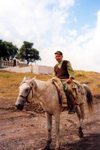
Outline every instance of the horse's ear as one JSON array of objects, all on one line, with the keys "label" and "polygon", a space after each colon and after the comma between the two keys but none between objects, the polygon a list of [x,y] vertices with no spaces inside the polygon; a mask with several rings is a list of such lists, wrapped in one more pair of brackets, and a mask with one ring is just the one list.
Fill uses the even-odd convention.
[{"label": "horse's ear", "polygon": [[23,82],[27,80],[30,80],[30,77],[26,77],[26,75],[23,79]]},{"label": "horse's ear", "polygon": [[35,83],[36,76],[34,76],[31,80],[31,84],[33,87],[34,81]]},{"label": "horse's ear", "polygon": [[35,75],[33,79],[36,79],[36,77]]},{"label": "horse's ear", "polygon": [[23,82],[28,78],[24,77],[22,82]]},{"label": "horse's ear", "polygon": [[24,77],[20,85],[24,82],[25,82],[27,78],[25,77]]},{"label": "horse's ear", "polygon": [[32,78],[30,83],[32,87],[33,86],[35,90],[37,87],[37,85],[35,79],[36,78]]},{"label": "horse's ear", "polygon": [[30,78],[25,76],[22,81],[20,85],[24,83],[25,82],[27,82],[25,81],[30,79]]}]

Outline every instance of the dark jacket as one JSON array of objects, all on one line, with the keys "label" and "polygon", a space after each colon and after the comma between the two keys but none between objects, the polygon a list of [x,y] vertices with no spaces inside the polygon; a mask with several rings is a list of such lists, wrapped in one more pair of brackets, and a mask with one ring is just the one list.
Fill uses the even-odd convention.
[{"label": "dark jacket", "polygon": [[68,61],[66,60],[64,60],[60,69],[57,64],[54,66],[54,70],[56,74],[57,77],[61,79],[68,79],[69,77],[68,70],[67,69],[67,65]]}]

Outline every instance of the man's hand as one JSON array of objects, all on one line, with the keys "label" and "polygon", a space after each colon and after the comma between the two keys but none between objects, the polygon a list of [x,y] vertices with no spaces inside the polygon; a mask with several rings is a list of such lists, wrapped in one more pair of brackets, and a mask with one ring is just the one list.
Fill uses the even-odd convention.
[{"label": "man's hand", "polygon": [[72,78],[70,77],[67,81],[68,85],[69,84],[72,82]]}]

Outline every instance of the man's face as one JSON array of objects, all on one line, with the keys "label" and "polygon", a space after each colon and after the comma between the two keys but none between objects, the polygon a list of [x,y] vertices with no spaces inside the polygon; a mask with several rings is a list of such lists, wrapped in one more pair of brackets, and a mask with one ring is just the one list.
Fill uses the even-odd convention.
[{"label": "man's face", "polygon": [[62,60],[63,56],[59,54],[55,54],[55,57],[56,61],[60,62]]}]

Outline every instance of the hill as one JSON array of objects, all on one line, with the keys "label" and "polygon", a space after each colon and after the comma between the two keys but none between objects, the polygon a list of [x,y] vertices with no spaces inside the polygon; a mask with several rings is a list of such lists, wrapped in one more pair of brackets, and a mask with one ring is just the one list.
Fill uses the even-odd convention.
[{"label": "hill", "polygon": [[[18,88],[21,82],[24,77],[24,76],[32,78],[33,78],[35,75],[37,79],[41,80],[45,80],[45,81],[53,77],[51,76],[53,75],[38,75],[31,73],[19,73],[4,71],[0,70],[0,96],[1,98],[14,99],[12,100],[16,99],[16,98],[18,94]],[[89,72],[78,70],[76,70],[75,73],[75,80],[78,80],[79,82],[88,84],[89,88],[90,88],[93,95],[97,95],[100,94],[100,73],[94,72]]]}]

